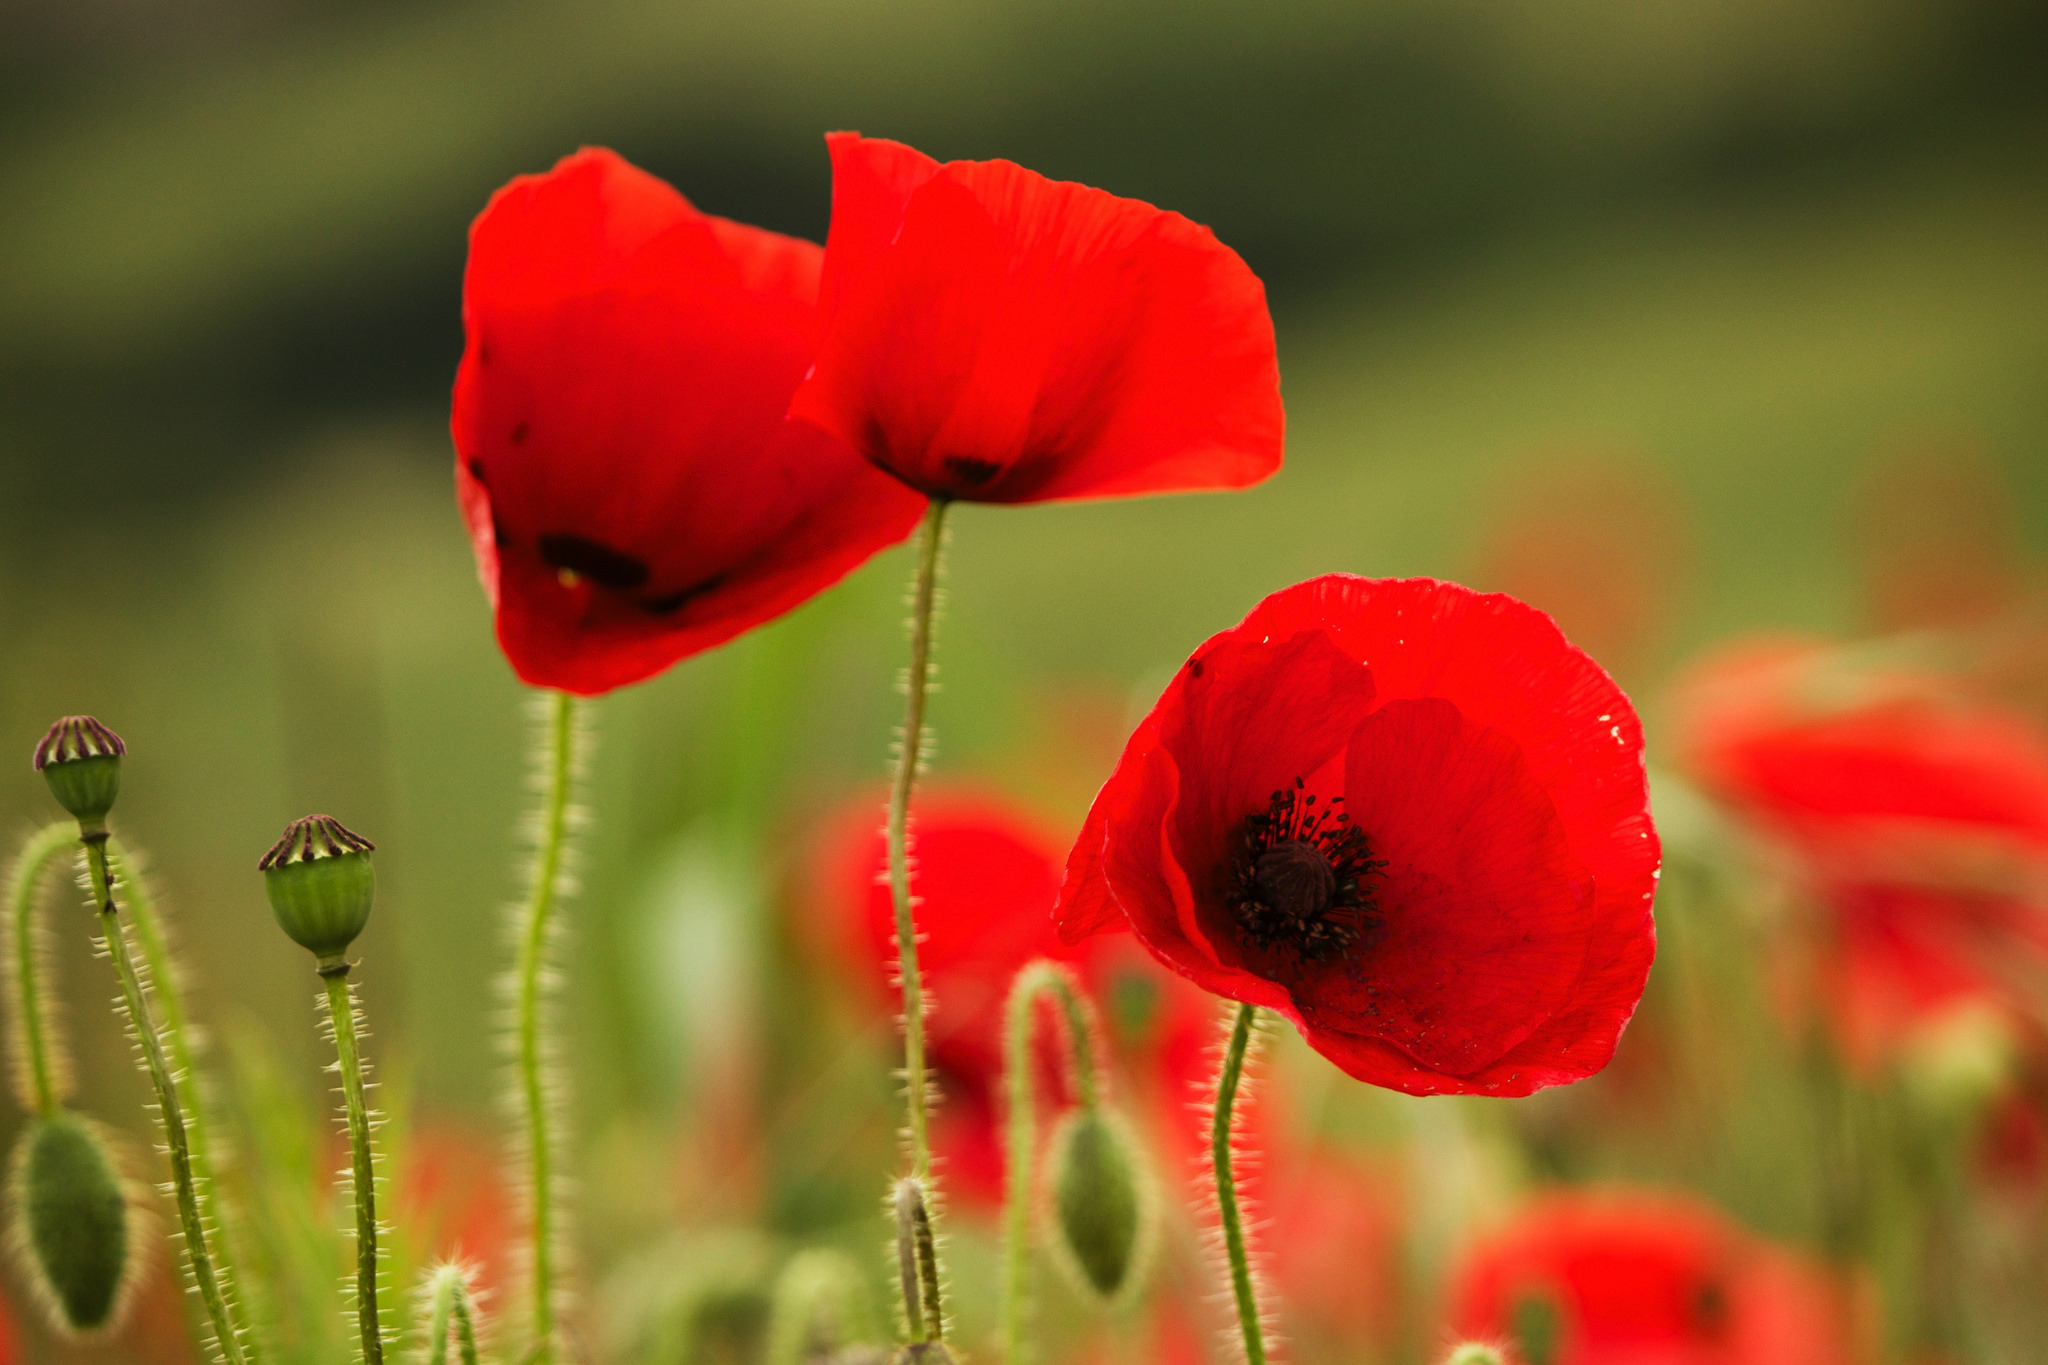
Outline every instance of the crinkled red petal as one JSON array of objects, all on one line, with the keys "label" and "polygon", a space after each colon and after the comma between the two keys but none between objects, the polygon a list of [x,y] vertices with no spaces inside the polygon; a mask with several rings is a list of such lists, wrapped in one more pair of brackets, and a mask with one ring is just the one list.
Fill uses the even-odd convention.
[{"label": "crinkled red petal", "polygon": [[795,399],[791,412],[833,432],[922,492],[980,501],[1021,502],[1247,486],[1279,468],[1284,424],[1271,324],[1261,283],[1212,233],[1175,214],[1076,184],[1053,181],[1007,162],[955,162],[938,168],[899,144],[839,135],[834,140],[835,220],[825,267],[831,310],[815,370]]},{"label": "crinkled red petal", "polygon": [[699,214],[679,194],[608,152],[587,150],[545,176],[520,178],[496,196],[475,225],[464,296],[468,344],[456,382],[453,414],[458,490],[506,654],[526,682],[588,694],[631,683],[785,612],[912,529],[922,503],[815,428],[785,419],[788,399],[810,363],[820,251],[814,245]]}]

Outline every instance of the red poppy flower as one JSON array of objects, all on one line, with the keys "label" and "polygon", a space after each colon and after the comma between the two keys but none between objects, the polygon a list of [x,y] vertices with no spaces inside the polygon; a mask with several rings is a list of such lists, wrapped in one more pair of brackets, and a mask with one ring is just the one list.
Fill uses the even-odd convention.
[{"label": "red poppy flower", "polygon": [[396,1193],[401,1223],[420,1256],[465,1262],[477,1270],[477,1286],[488,1293],[509,1282],[515,1243],[515,1203],[500,1178],[500,1161],[491,1144],[459,1128],[436,1126],[413,1129],[404,1142]]},{"label": "red poppy flower", "polygon": [[1512,1346],[1515,1359],[1539,1365],[1844,1365],[1853,1358],[1844,1295],[1822,1271],[1737,1229],[1713,1210],[1690,1200],[1644,1194],[1572,1195],[1543,1200],[1473,1248],[1454,1276],[1451,1329],[1460,1337]]},{"label": "red poppy flower", "polygon": [[699,213],[674,189],[602,149],[584,149],[541,176],[519,177],[497,193],[473,225],[463,293],[467,346],[456,380],[452,421],[459,497],[505,653],[524,681],[590,695],[637,681],[791,609],[912,529],[923,503],[812,426],[786,420],[788,401],[812,360],[821,251],[812,244]]},{"label": "red poppy flower", "polygon": [[1429,580],[1373,580],[1333,574],[1277,593],[1191,656],[1136,733],[1094,805],[1068,866],[1058,915],[1070,942],[1125,922],[1165,964],[1216,995],[1276,1009],[1351,1076],[1410,1093],[1521,1094],[1588,1076],[1605,1065],[1640,997],[1655,948],[1650,906],[1660,851],[1648,813],[1640,727],[1626,696],[1543,615],[1512,599]]},{"label": "red poppy flower", "polygon": [[930,496],[1003,503],[1244,487],[1266,478],[1281,465],[1283,420],[1272,326],[1260,280],[1207,229],[1175,214],[1078,184],[1053,181],[1006,161],[940,163],[902,144],[842,132],[827,137],[834,168],[833,212],[824,268],[825,327],[815,368],[790,410],[839,436],[881,467]]},{"label": "red poppy flower", "polygon": [[1815,967],[1815,984],[1851,1056],[1867,1063],[1888,1052],[1917,1024],[1966,999],[2040,1011],[2021,979],[2048,961],[2048,738],[2028,716],[1971,697],[1956,680],[1925,671],[1874,669],[1811,642],[1781,641],[1736,647],[1698,669],[1679,691],[1680,749],[1701,781],[1789,854],[1791,865],[1829,914]]},{"label": "red poppy flower", "polygon": [[[943,1160],[951,1198],[993,1208],[1002,1198],[1005,1161],[1001,1123],[1006,999],[1018,970],[1039,957],[1067,961],[1099,1005],[1110,1045],[1129,1068],[1134,1106],[1155,1114],[1170,1110],[1176,1125],[1193,1129],[1186,1112],[1192,1079],[1213,1070],[1205,1051],[1214,1028],[1213,1012],[1186,999],[1192,991],[1122,939],[1107,937],[1077,949],[1061,943],[1051,917],[1060,879],[1060,839],[1012,802],[992,793],[942,788],[920,794],[912,833],[912,890],[919,899],[920,965],[926,990],[928,1055],[947,1099],[933,1117],[933,1145]],[[833,954],[852,962],[870,1006],[881,1017],[899,1008],[892,980],[897,954],[879,799],[854,803],[827,831],[814,869],[814,932]],[[1040,1101],[1048,1111],[1070,1101],[1049,1025],[1040,1029]]]},{"label": "red poppy flower", "polygon": [[1330,1344],[1332,1358],[1354,1358],[1369,1343],[1387,1347],[1399,1319],[1402,1249],[1402,1185],[1395,1172],[1375,1166],[1361,1156],[1317,1144],[1293,1153],[1266,1144],[1264,1194],[1256,1202],[1265,1250],[1264,1266],[1275,1293],[1276,1307],[1296,1332]]}]

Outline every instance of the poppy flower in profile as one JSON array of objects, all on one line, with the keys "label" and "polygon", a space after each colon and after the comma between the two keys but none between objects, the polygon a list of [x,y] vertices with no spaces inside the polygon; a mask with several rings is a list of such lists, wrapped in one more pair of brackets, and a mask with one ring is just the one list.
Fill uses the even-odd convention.
[{"label": "poppy flower in profile", "polygon": [[1450,1328],[1458,1337],[1507,1345],[1520,1365],[1847,1365],[1855,1356],[1844,1295],[1822,1270],[1739,1230],[1713,1209],[1688,1199],[1646,1193],[1561,1194],[1536,1203],[1471,1249],[1453,1275]]},{"label": "poppy flower in profile", "polygon": [[1440,582],[1329,575],[1276,593],[1192,655],[1135,733],[1093,807],[1068,863],[1058,916],[1068,942],[1126,924],[1163,963],[1215,995],[1276,1010],[1352,1077],[1410,1093],[1520,1094],[1586,1077],[1604,1067],[1640,998],[1655,949],[1650,907],[1660,853],[1648,810],[1640,725],[1625,695],[1541,613],[1513,599]]},{"label": "poppy flower in profile", "polygon": [[[1214,1070],[1205,1053],[1215,1028],[1213,1011],[1187,1008],[1185,987],[1141,952],[1125,951],[1129,941],[1105,938],[1078,948],[1062,944],[1050,915],[1058,892],[1064,841],[1006,797],[974,789],[941,787],[921,797],[912,834],[912,892],[919,899],[920,966],[927,995],[928,1056],[947,1099],[932,1116],[932,1139],[948,1177],[948,1196],[974,1207],[993,1208],[1001,1202],[1005,1161],[1001,1120],[1006,999],[1018,971],[1040,957],[1068,963],[1097,1002],[1112,1049],[1131,1066],[1132,1099],[1143,1109],[1170,1109],[1177,1127],[1185,1127],[1191,1075]],[[813,867],[813,932],[830,954],[848,963],[878,1017],[900,1008],[893,984],[897,949],[879,799],[854,803],[826,830]],[[1073,1100],[1058,1059],[1049,1007],[1038,1034],[1040,1102],[1048,1113]]]},{"label": "poppy flower in profile", "polygon": [[1813,981],[1851,1058],[1866,1064],[1892,1052],[1910,1031],[1951,1008],[1975,1000],[2027,1012],[2034,997],[2024,978],[2048,966],[2048,737],[2029,716],[1971,696],[1957,680],[1924,670],[1875,668],[1812,641],[1783,640],[1739,645],[1698,667],[1677,692],[1680,751],[1690,771],[1775,846],[1824,912]]},{"label": "poppy flower in profile", "polygon": [[828,136],[834,178],[832,218],[824,264],[823,331],[815,366],[790,411],[835,434],[881,467],[930,497],[1008,503],[1245,487],[1270,476],[1281,464],[1283,425],[1274,337],[1262,283],[1211,231],[1171,212],[1078,184],[1053,181],[1006,161],[941,163],[897,142],[840,132]]},{"label": "poppy flower in profile", "polygon": [[472,227],[464,285],[465,353],[456,379],[452,420],[459,497],[505,654],[525,682],[590,695],[640,680],[790,610],[913,528],[924,503],[817,428],[785,418],[790,397],[812,361],[821,250],[813,244],[703,214],[672,188],[604,149],[583,149],[544,175],[518,177],[495,195]]}]

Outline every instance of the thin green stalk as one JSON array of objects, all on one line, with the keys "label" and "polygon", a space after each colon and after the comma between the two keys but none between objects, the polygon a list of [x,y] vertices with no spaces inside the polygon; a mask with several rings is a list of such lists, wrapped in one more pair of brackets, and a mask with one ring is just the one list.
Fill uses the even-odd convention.
[{"label": "thin green stalk", "polygon": [[1004,1359],[1011,1365],[1021,1365],[1026,1358],[1025,1330],[1029,1307],[1029,1214],[1036,1140],[1035,1070],[1031,1046],[1037,1001],[1050,995],[1063,1010],[1070,1069],[1082,1107],[1091,1113],[1098,1107],[1099,1093],[1093,1057],[1094,1023],[1089,1004],[1067,969],[1042,959],[1025,966],[1014,982],[1006,1005],[1005,1082],[1008,1112],[1005,1208],[1005,1298],[1003,1308]]},{"label": "thin green stalk", "polygon": [[529,1195],[532,1202],[531,1237],[532,1350],[527,1359],[534,1365],[550,1365],[554,1359],[556,1322],[556,1221],[553,1195],[551,1119],[546,1068],[551,1053],[544,1022],[547,951],[563,873],[575,766],[576,730],[575,699],[566,693],[555,693],[550,700],[545,733],[544,784],[537,857],[530,893],[520,922],[516,993],[518,1080],[526,1127]]},{"label": "thin green stalk", "polygon": [[457,1342],[460,1365],[478,1365],[479,1360],[472,1299],[466,1279],[458,1265],[444,1265],[435,1271],[431,1284],[431,1302],[428,1353],[428,1365],[447,1365],[447,1347],[452,1323]]},{"label": "thin green stalk", "polygon": [[129,950],[112,893],[105,846],[107,836],[103,828],[83,835],[93,896],[98,908],[102,933],[122,986],[125,1003],[154,1088],[172,1166],[176,1199],[191,1273],[215,1335],[217,1347],[229,1365],[244,1365],[250,1358],[222,1291],[201,1211],[183,1106]]},{"label": "thin green stalk", "polygon": [[946,1336],[941,1277],[936,1242],[924,1183],[913,1175],[898,1180],[894,1193],[899,1278],[907,1331],[913,1348],[941,1344]]},{"label": "thin green stalk", "polygon": [[1262,1326],[1249,1263],[1232,1165],[1232,1114],[1258,1009],[1249,1003],[1239,1005],[1219,1077],[1211,1131],[1212,1154],[1218,1206],[1247,1365],[1265,1365],[1266,1357]]},{"label": "thin green stalk", "polygon": [[375,1211],[375,1180],[370,1119],[356,1027],[354,1003],[347,981],[349,963],[340,961],[320,967],[337,1050],[351,1150],[353,1191],[356,1214],[357,1316],[364,1365],[381,1365],[384,1350],[378,1311],[378,1230]]},{"label": "thin green stalk", "polygon": [[905,1036],[906,1092],[912,1175],[929,1182],[930,1165],[923,991],[918,959],[917,932],[909,883],[907,838],[909,802],[925,750],[924,714],[930,679],[931,648],[948,498],[934,498],[921,527],[913,585],[911,660],[906,679],[906,715],[890,797],[887,818],[888,862],[898,944]]},{"label": "thin green stalk", "polygon": [[15,998],[13,1002],[20,1032],[20,1051],[16,1057],[17,1086],[25,1105],[44,1117],[55,1114],[69,1087],[61,1044],[49,1035],[54,1031],[43,989],[42,962],[37,943],[41,930],[38,892],[52,862],[72,845],[77,836],[75,822],[58,820],[36,831],[25,843],[11,873],[10,894],[13,957],[11,977]]}]

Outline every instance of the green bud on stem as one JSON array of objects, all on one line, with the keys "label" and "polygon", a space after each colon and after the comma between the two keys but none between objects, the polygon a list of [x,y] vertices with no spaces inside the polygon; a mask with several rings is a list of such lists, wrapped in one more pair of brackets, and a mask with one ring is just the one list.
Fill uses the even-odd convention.
[{"label": "green bud on stem", "polygon": [[1053,1224],[1060,1261],[1083,1292],[1103,1301],[1116,1299],[1134,1280],[1147,1237],[1150,1203],[1136,1146],[1122,1122],[1103,1108],[1083,1108],[1067,1116],[1055,1132],[1051,1152]]},{"label": "green bud on stem", "polygon": [[259,863],[277,922],[292,939],[316,955],[325,966],[339,960],[366,925],[374,901],[375,875],[368,855],[375,845],[328,816],[314,815],[295,820]]},{"label": "green bud on stem", "polygon": [[82,833],[100,832],[120,789],[120,763],[126,748],[119,736],[91,716],[68,716],[54,723],[34,750],[33,765],[44,776],[56,800],[79,821]]},{"label": "green bud on stem", "polygon": [[1446,1360],[1445,1365],[1504,1365],[1503,1358],[1497,1350],[1490,1346],[1478,1343],[1464,1343],[1454,1347]]},{"label": "green bud on stem", "polygon": [[113,1330],[123,1313],[137,1248],[131,1227],[127,1192],[104,1139],[93,1125],[76,1115],[59,1111],[32,1121],[17,1148],[12,1188],[15,1221],[11,1234],[16,1253],[56,1329],[66,1336],[91,1335]]}]

